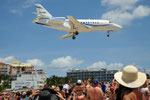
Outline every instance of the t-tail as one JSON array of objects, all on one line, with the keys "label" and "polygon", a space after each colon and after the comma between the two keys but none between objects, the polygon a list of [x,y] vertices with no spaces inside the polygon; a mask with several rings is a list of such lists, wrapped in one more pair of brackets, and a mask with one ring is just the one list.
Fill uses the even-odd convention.
[{"label": "t-tail", "polygon": [[40,4],[35,4],[35,5],[37,12],[34,12],[34,14],[37,14],[37,18],[33,21],[34,23],[38,22],[40,18],[52,18],[52,15]]},{"label": "t-tail", "polygon": [[44,16],[42,17],[46,16],[44,17],[50,17],[51,19],[52,15],[40,4],[35,4],[35,5],[37,12],[38,16]]},{"label": "t-tail", "polygon": [[65,21],[65,17],[54,17],[40,4],[35,4],[35,5],[37,12],[34,12],[34,14],[37,14],[37,17],[33,22],[38,24],[47,26],[52,25],[59,25],[64,23]]}]

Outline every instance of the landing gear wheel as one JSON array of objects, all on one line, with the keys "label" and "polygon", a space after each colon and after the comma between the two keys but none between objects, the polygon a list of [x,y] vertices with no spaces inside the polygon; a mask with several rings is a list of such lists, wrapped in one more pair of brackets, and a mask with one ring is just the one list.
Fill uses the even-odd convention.
[{"label": "landing gear wheel", "polygon": [[76,37],[74,36],[72,38],[74,41]]},{"label": "landing gear wheel", "polygon": [[74,41],[76,37],[75,36],[75,32],[72,37],[72,38]]},{"label": "landing gear wheel", "polygon": [[75,35],[78,35],[80,33],[77,31],[76,30]]},{"label": "landing gear wheel", "polygon": [[107,37],[109,37],[109,32],[111,31],[107,31]]}]

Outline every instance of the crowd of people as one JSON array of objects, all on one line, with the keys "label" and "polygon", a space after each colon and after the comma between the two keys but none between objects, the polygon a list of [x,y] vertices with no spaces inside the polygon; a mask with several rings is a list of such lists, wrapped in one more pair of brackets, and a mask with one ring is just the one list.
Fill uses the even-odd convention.
[{"label": "crowd of people", "polygon": [[44,85],[43,89],[36,90],[32,89],[29,89],[25,91],[15,93],[11,93],[5,94],[0,97],[0,100],[150,100],[149,93],[150,95],[150,91],[148,77],[145,73],[141,72],[138,72],[137,68],[133,66],[130,65],[123,68],[124,69],[120,72],[115,73],[114,78],[111,82],[99,82],[99,80],[97,79],[90,80],[90,79],[83,81],[78,79],[75,86],[72,86],[69,82],[63,85],[53,86],[49,87],[48,85]]}]

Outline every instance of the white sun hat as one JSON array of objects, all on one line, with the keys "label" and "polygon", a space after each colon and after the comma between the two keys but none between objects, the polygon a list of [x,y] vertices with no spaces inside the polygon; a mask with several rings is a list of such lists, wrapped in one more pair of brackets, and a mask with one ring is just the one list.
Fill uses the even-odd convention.
[{"label": "white sun hat", "polygon": [[119,72],[115,73],[114,77],[118,83],[126,87],[132,88],[136,88],[142,86],[145,82],[147,78],[145,73],[141,72],[138,72],[137,68],[135,66],[131,65],[124,67],[122,72]]},{"label": "white sun hat", "polygon": [[77,80],[77,85],[81,85],[82,83],[82,81],[81,80]]}]

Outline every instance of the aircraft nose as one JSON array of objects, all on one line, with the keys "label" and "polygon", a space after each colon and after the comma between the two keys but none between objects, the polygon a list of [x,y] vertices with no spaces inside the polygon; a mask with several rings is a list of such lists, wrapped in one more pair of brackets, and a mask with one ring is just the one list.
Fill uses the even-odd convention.
[{"label": "aircraft nose", "polygon": [[115,24],[116,27],[118,27],[116,28],[120,30],[124,28],[123,27],[119,25]]},{"label": "aircraft nose", "polygon": [[118,24],[118,28],[123,29],[123,27],[119,25]]}]

